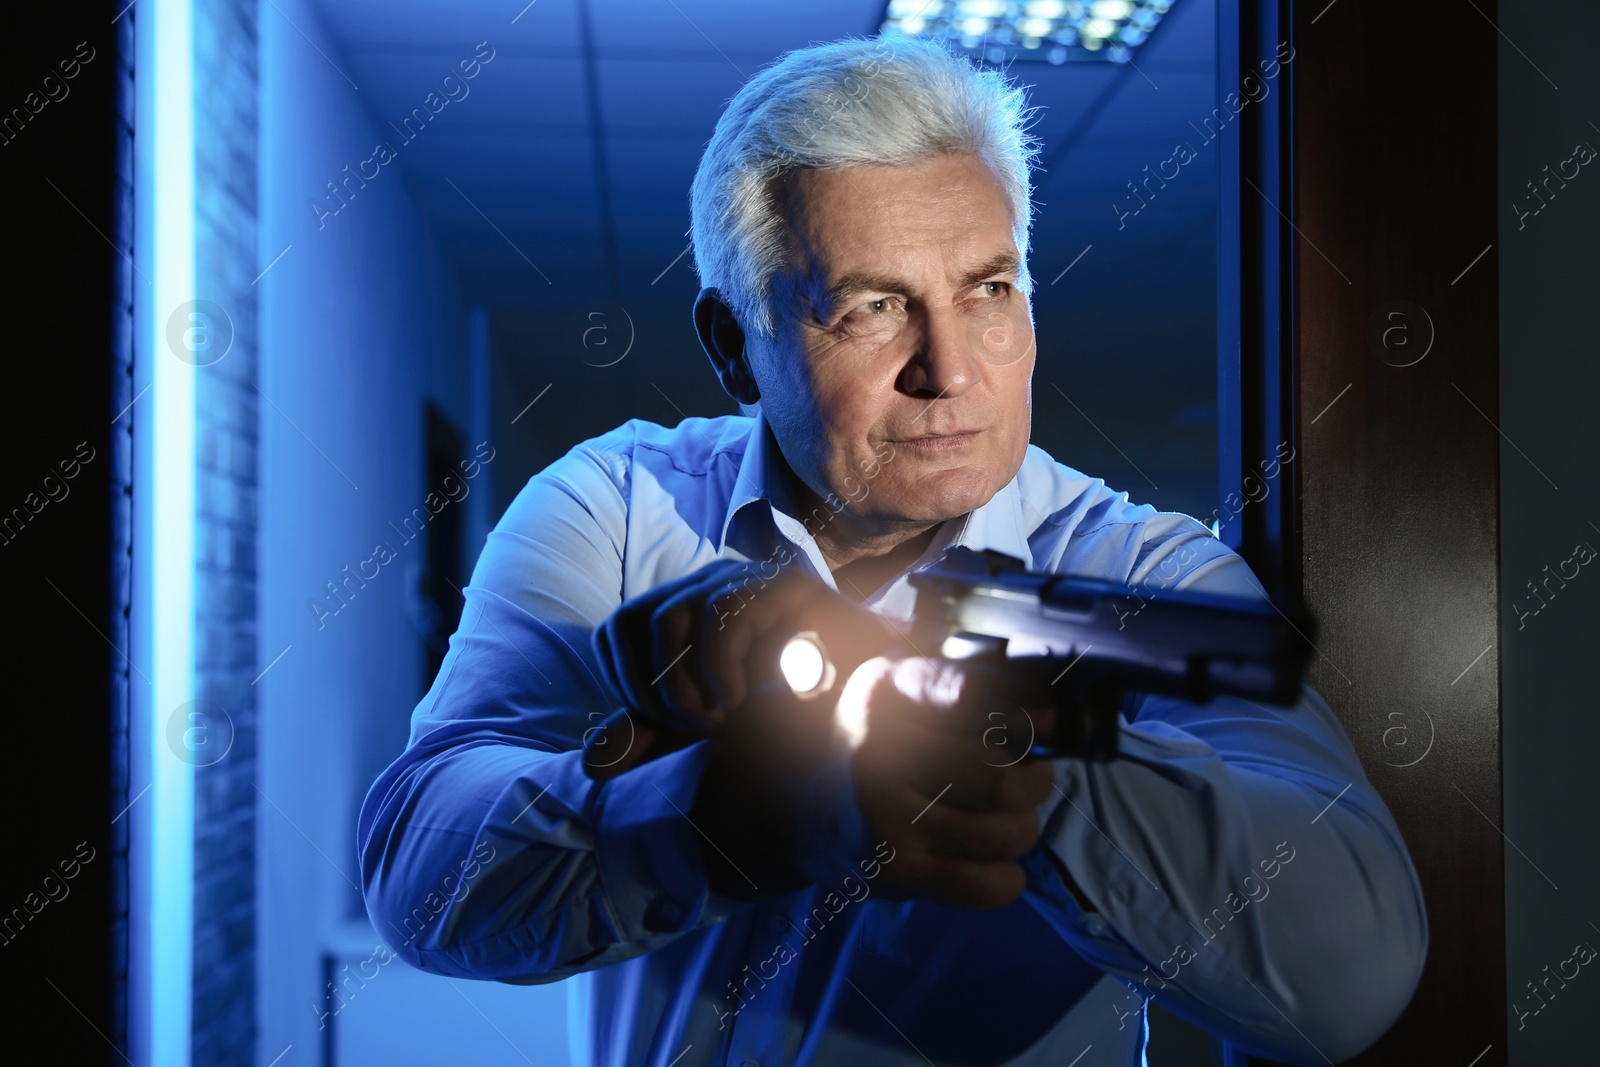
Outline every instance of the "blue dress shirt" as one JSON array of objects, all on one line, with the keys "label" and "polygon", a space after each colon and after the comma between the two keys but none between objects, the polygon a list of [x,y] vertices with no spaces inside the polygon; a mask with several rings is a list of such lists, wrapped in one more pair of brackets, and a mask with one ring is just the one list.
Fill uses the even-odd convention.
[{"label": "blue dress shirt", "polygon": [[[751,904],[709,891],[689,811],[709,748],[700,741],[600,784],[583,773],[580,739],[612,709],[596,675],[590,634],[623,601],[720,558],[786,562],[834,579],[786,493],[782,457],[760,415],[687,420],[672,429],[637,420],[580,445],[528,481],[489,537],[466,592],[462,620],[433,686],[415,710],[408,747],[374,783],[359,815],[359,847],[366,905],[377,929],[403,959],[434,974],[522,983],[570,980],[573,1062],[616,1067],[819,1064],[1141,1065],[1147,998],[1251,1051],[1291,1063],[1338,1062],[1374,1041],[1399,1015],[1421,975],[1428,935],[1420,887],[1401,836],[1326,702],[1307,686],[1293,708],[1226,698],[1204,705],[1147,696],[1123,722],[1118,760],[1054,759],[1057,793],[1040,808],[1040,843],[1023,859],[1028,889],[1012,906],[984,912],[881,899],[871,882],[893,858],[887,845],[861,863],[861,877]],[[1193,518],[1140,505],[1030,446],[1018,475],[981,508],[943,524],[914,571],[953,545],[998,549],[1039,570],[1242,596],[1263,595],[1247,564]],[[902,574],[864,599],[874,610],[908,620],[915,594]],[[1085,911],[1060,878],[1063,865],[1093,907]]]}]

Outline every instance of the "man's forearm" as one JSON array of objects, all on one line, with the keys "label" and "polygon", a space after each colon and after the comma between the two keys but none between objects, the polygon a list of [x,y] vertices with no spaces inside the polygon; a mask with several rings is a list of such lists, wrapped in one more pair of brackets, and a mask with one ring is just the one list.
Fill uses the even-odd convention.
[{"label": "man's forearm", "polygon": [[[1030,871],[1031,898],[1078,952],[1131,983],[1130,999],[1155,997],[1179,1013],[1262,1053],[1292,1062],[1348,1057],[1378,1036],[1402,1010],[1420,974],[1428,933],[1414,872],[1391,819],[1355,764],[1317,742],[1316,713],[1305,704],[1273,713],[1309,719],[1251,722],[1220,707],[1191,721],[1192,735],[1159,720],[1124,731],[1124,757],[1104,764],[1063,764],[1058,779],[1065,794],[1043,836],[1100,914],[1087,914],[1037,861]],[[1256,735],[1252,746],[1234,749],[1230,736]]]},{"label": "man's forearm", "polygon": [[[603,785],[588,780],[580,765],[582,752],[547,753],[507,744],[465,746],[437,752],[407,768],[391,768],[378,782],[363,808],[360,839],[365,898],[374,924],[398,955],[424,970],[460,977],[551,981],[647,952],[696,926],[720,920],[701,875],[696,832],[685,819],[700,772],[691,749],[673,753]],[[442,880],[479,841],[492,856],[453,899]]]}]

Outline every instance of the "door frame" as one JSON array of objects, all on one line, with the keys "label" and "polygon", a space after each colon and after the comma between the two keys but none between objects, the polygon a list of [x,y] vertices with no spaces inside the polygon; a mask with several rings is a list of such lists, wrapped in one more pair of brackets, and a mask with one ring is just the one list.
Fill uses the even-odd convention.
[{"label": "door frame", "polygon": [[[1499,598],[1498,283],[1496,269],[1471,258],[1497,235],[1497,87],[1498,47],[1495,0],[1477,0],[1489,23],[1434,0],[1406,10],[1405,25],[1427,28],[1427,49],[1401,48],[1358,5],[1326,0],[1218,0],[1218,100],[1282,40],[1294,49],[1269,97],[1240,110],[1234,138],[1223,145],[1219,237],[1219,429],[1222,495],[1247,502],[1246,477],[1264,478],[1267,495],[1244,505],[1220,531],[1268,585],[1303,595],[1318,620],[1311,682],[1337,713],[1405,838],[1424,890],[1431,934],[1428,961],[1414,998],[1387,1034],[1350,1064],[1506,1063],[1505,901],[1500,725]],[[1266,478],[1261,470],[1280,441],[1292,445],[1294,458]],[[1265,1063],[1233,1053],[1229,1063]]]}]

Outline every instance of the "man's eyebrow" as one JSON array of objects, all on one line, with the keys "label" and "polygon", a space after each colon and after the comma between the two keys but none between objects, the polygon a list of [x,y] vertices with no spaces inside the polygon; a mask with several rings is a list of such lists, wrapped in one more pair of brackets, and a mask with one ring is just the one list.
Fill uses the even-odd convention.
[{"label": "man's eyebrow", "polygon": [[1008,250],[997,254],[963,275],[960,280],[962,288],[984,281],[997,275],[1017,272],[1020,261],[1016,252]]},{"label": "man's eyebrow", "polygon": [[[831,311],[846,297],[856,292],[871,291],[899,293],[906,289],[903,279],[887,275],[864,272],[845,274],[828,289],[823,296],[822,307]],[[961,275],[958,287],[965,288],[1000,274],[1013,273],[1018,270],[1020,261],[1016,252],[1008,250],[998,253]]]},{"label": "man's eyebrow", "polygon": [[858,272],[844,275],[833,284],[823,295],[820,310],[829,315],[848,296],[856,292],[869,291],[896,293],[904,292],[904,283],[902,279],[887,275]]}]

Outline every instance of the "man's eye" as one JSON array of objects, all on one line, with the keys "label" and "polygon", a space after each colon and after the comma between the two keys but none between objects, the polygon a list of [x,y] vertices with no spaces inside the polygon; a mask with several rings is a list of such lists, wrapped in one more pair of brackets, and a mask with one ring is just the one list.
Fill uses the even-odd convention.
[{"label": "man's eye", "polygon": [[1004,296],[1009,290],[1009,283],[998,281],[990,281],[979,284],[978,288],[985,291],[985,295],[993,297]]},{"label": "man's eye", "polygon": [[888,309],[888,299],[876,299],[862,304],[853,309],[854,312],[866,314],[870,316],[879,314]]}]

